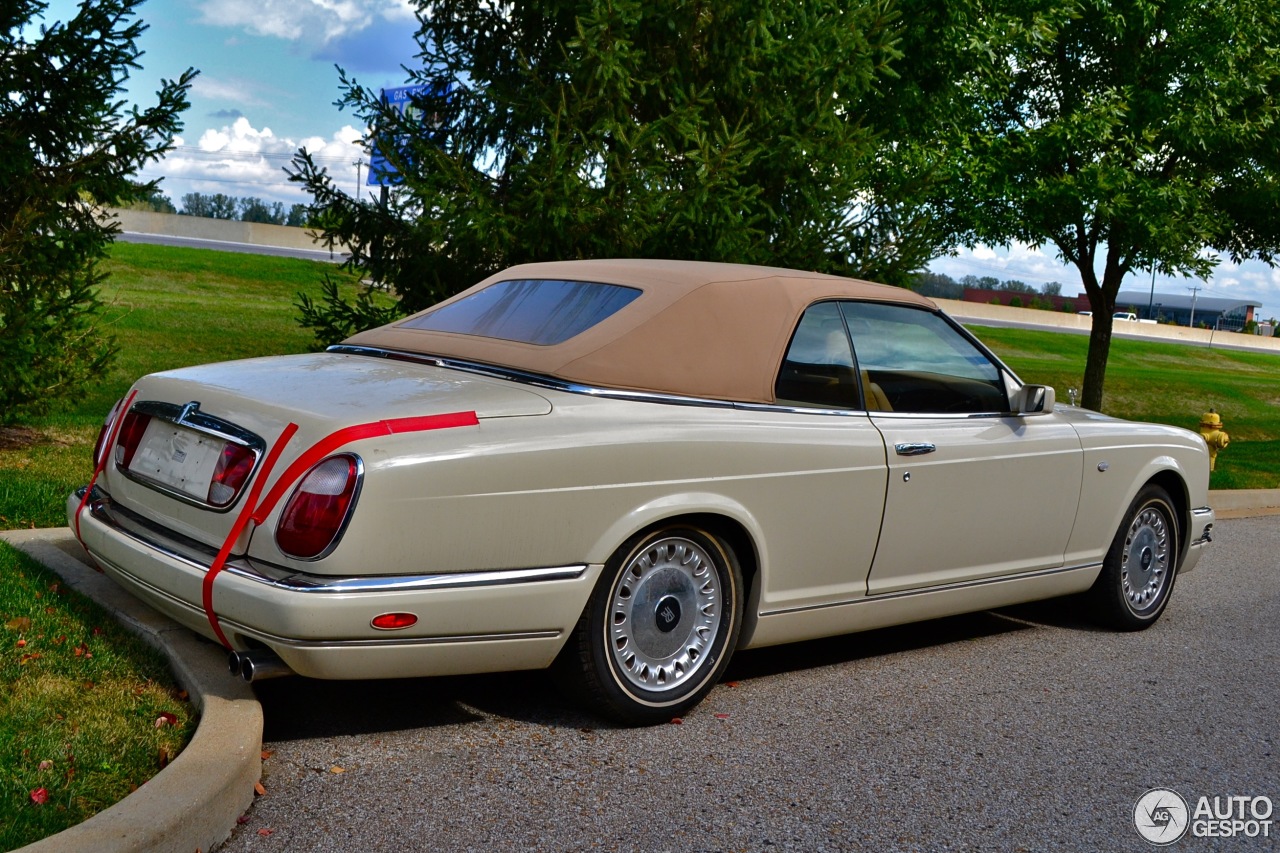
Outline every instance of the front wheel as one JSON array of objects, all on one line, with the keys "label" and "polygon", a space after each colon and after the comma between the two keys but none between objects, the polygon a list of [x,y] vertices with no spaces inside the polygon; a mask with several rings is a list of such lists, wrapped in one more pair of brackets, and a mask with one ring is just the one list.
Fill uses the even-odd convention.
[{"label": "front wheel", "polygon": [[1115,629],[1131,631],[1145,629],[1156,622],[1166,607],[1174,584],[1178,559],[1179,532],[1176,513],[1167,492],[1157,486],[1148,486],[1141,491],[1134,500],[1105,558],[1103,569],[1090,592],[1094,613],[1099,622]]},{"label": "front wheel", "polygon": [[620,548],[609,562],[558,664],[569,685],[601,713],[627,724],[649,724],[667,721],[698,704],[715,685],[727,665],[738,638],[743,604],[741,569],[731,548],[721,539],[699,528],[667,527],[635,536]]}]

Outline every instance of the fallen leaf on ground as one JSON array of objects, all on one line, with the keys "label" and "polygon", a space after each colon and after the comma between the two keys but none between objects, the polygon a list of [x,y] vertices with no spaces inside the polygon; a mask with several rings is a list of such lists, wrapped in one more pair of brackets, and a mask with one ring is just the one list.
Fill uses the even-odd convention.
[{"label": "fallen leaf on ground", "polygon": [[43,786],[30,791],[30,800],[36,805],[43,805],[48,801],[49,795],[48,791]]},{"label": "fallen leaf on ground", "polygon": [[725,683],[727,687],[734,688],[740,686],[740,682],[736,681],[729,681]]},{"label": "fallen leaf on ground", "polygon": [[155,728],[162,728],[168,726],[173,726],[177,724],[177,718],[174,714],[167,712],[162,712],[155,722]]},{"label": "fallen leaf on ground", "polygon": [[256,794],[261,795],[265,795],[266,791],[265,788],[260,781],[254,783],[254,790]]},{"label": "fallen leaf on ground", "polygon": [[727,713],[715,713],[714,716],[717,719],[724,720],[729,718],[731,716]]},{"label": "fallen leaf on ground", "polygon": [[17,617],[6,622],[5,627],[13,631],[24,632],[30,630],[31,625],[31,621],[29,617]]},{"label": "fallen leaf on ground", "polygon": [[261,753],[262,760],[267,760],[271,758],[274,754],[274,750],[264,749]]},{"label": "fallen leaf on ground", "polygon": [[267,837],[273,834],[274,830],[270,828],[262,828],[257,831],[258,836]]},{"label": "fallen leaf on ground", "polygon": [[19,648],[24,648],[27,644],[26,639],[21,639],[17,641],[16,646]]},{"label": "fallen leaf on ground", "polygon": [[329,772],[334,774],[338,774],[345,773],[345,768],[335,765],[330,768]]},{"label": "fallen leaf on ground", "polygon": [[247,815],[240,815],[236,821],[238,825],[242,825],[250,821],[250,817]]},{"label": "fallen leaf on ground", "polygon": [[53,761],[45,759],[41,761],[38,766],[38,769],[42,771],[50,769],[53,765]]},{"label": "fallen leaf on ground", "polygon": [[679,717],[673,717],[670,722],[670,724],[675,725],[682,725],[684,721]]}]

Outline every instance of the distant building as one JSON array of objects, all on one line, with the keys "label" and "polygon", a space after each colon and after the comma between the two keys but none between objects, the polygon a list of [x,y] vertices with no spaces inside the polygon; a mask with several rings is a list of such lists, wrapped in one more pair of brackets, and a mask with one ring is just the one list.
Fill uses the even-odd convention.
[{"label": "distant building", "polygon": [[1260,302],[1229,298],[1194,296],[1189,292],[1178,294],[1144,292],[1140,291],[1120,291],[1115,302],[1117,311],[1131,311],[1144,319],[1155,319],[1161,322],[1170,322],[1184,326],[1192,325],[1241,332],[1249,321],[1256,321],[1255,309],[1262,307]]}]

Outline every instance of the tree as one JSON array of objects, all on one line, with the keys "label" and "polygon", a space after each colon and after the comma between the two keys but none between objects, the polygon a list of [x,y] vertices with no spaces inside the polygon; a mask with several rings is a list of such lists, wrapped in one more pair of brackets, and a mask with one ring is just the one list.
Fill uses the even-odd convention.
[{"label": "tree", "polygon": [[206,195],[198,192],[194,192],[183,195],[183,207],[181,213],[186,215],[225,220],[235,220],[240,206],[239,199],[222,193]]},{"label": "tree", "polygon": [[148,190],[139,189],[136,196],[130,200],[118,202],[118,206],[128,209],[166,213],[172,214],[177,212],[175,207],[169,197],[158,189]]},{"label": "tree", "polygon": [[[576,0],[476,3],[471,0],[419,1],[422,67],[410,79],[426,91],[401,113],[341,71],[341,106],[353,109],[371,128],[370,141],[399,173],[386,205],[350,198],[304,150],[294,158],[291,177],[308,190],[327,241],[351,246],[351,264],[399,293],[401,311],[418,310],[509,264],[547,259],[636,256],[754,262],[867,276],[904,282],[940,249],[937,238],[918,239],[927,218],[911,206],[911,188],[923,170],[898,163],[869,117],[892,112],[871,94],[899,58],[895,13],[882,2],[717,0],[695,4],[669,0]],[[316,329],[351,306],[302,300],[304,323]]]},{"label": "tree", "polygon": [[285,220],[283,202],[265,202],[261,199],[256,197],[249,197],[238,200],[239,219],[246,222],[250,222],[283,225]]},{"label": "tree", "polygon": [[303,227],[307,226],[309,218],[309,208],[305,205],[296,203],[290,206],[284,225],[295,227]]},{"label": "tree", "polygon": [[969,24],[988,35],[971,39],[970,59],[955,87],[959,98],[975,108],[964,135],[948,143],[955,157],[956,212],[965,218],[973,242],[1048,244],[1079,271],[1092,311],[1092,331],[1083,382],[1083,405],[1100,410],[1117,293],[1126,274],[1141,270],[1208,277],[1220,252],[1236,261],[1253,257],[1272,264],[1280,247],[1280,52],[1274,40],[1280,29],[1280,6],[1272,0],[1086,0],[1022,0]]},{"label": "tree", "polygon": [[87,198],[107,205],[154,193],[159,182],[132,184],[130,177],[169,148],[196,72],[189,70],[175,81],[163,80],[154,106],[127,108],[118,96],[141,54],[135,45],[146,26],[133,13],[140,0],[85,0],[69,22],[37,26],[47,4],[38,0],[11,0],[0,7],[0,199],[0,391],[0,422],[36,414],[58,397],[69,395],[108,362],[114,346],[95,326],[101,305],[96,293],[104,277],[97,266],[118,230]]}]

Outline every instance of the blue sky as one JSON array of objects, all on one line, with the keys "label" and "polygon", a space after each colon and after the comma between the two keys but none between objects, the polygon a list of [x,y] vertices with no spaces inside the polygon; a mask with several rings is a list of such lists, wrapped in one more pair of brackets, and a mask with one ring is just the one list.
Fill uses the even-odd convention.
[{"label": "blue sky", "polygon": [[[179,208],[183,194],[197,192],[259,197],[288,204],[308,200],[300,189],[288,183],[282,168],[299,147],[307,147],[351,193],[357,191],[357,161],[369,159],[358,143],[364,127],[348,112],[340,112],[333,104],[339,94],[336,64],[373,89],[404,84],[403,64],[414,64],[416,19],[405,0],[149,0],[139,7],[139,17],[150,27],[138,44],[144,53],[129,83],[129,95],[140,103],[153,103],[161,78],[175,78],[190,66],[199,69],[177,147],[160,163],[147,168],[143,177],[164,177],[162,189]],[[76,14],[74,0],[52,0],[45,20],[65,20]]]},{"label": "blue sky", "polygon": [[[144,177],[164,177],[162,189],[178,206],[188,192],[217,193],[291,203],[307,201],[304,192],[287,182],[282,168],[299,147],[307,147],[348,192],[369,192],[357,182],[358,162],[369,157],[358,143],[364,129],[350,112],[341,112],[332,104],[338,96],[336,64],[343,67],[363,84],[374,89],[404,84],[403,64],[414,68],[416,19],[409,0],[149,0],[139,7],[140,17],[151,27],[139,43],[145,54],[130,83],[130,93],[142,103],[150,102],[161,78],[174,78],[190,66],[200,69],[178,146],[163,162],[149,167]],[[1051,250],[1017,245],[1007,248],[980,248],[935,261],[930,268],[958,279],[968,274],[1020,280],[1037,287],[1057,280],[1067,296],[1083,291],[1077,272],[1059,262]],[[1203,296],[1248,299],[1264,303],[1261,316],[1280,315],[1280,272],[1253,261],[1238,267],[1224,261],[1210,281],[1158,277],[1156,292],[1181,293],[1196,285]],[[47,20],[64,20],[75,14],[74,0],[51,0]],[[1150,286],[1150,273],[1137,272],[1121,288],[1146,291]]]}]

